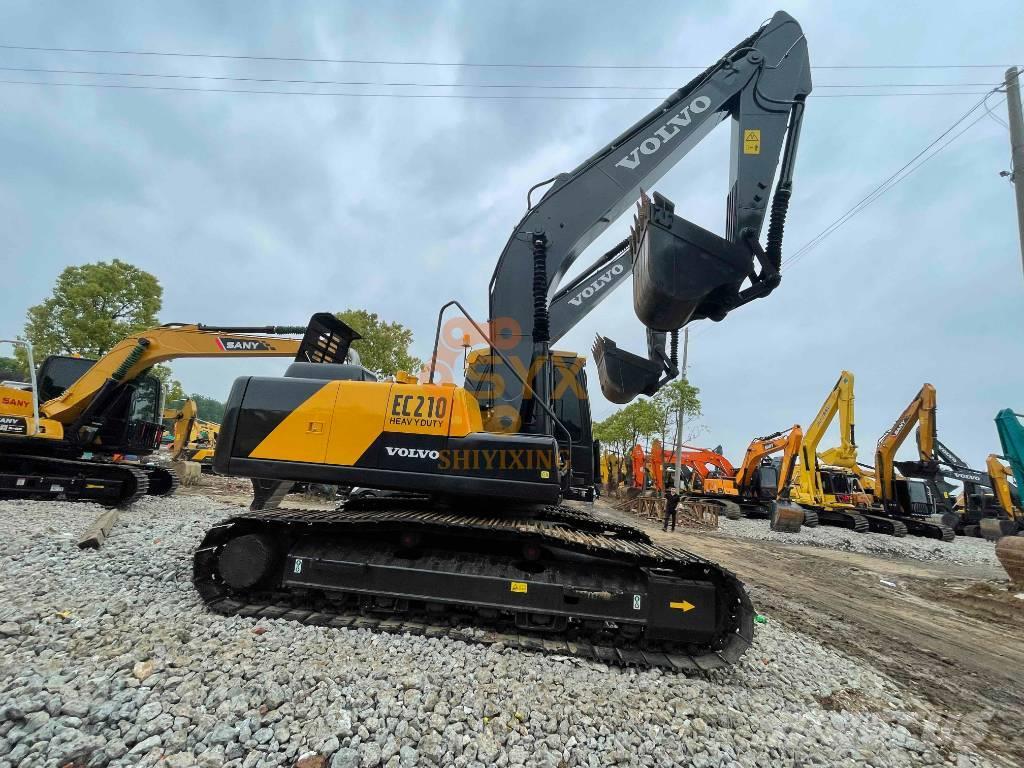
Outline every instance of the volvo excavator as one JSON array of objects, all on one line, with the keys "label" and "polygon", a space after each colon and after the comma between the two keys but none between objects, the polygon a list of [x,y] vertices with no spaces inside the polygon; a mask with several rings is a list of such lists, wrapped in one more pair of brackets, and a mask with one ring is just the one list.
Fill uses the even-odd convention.
[{"label": "volvo excavator", "polygon": [[[650,394],[679,374],[676,350],[679,329],[697,319],[723,320],[734,309],[768,294],[779,284],[782,235],[805,100],[811,89],[806,42],[797,21],[781,11],[705,71],[573,170],[553,177],[539,201],[529,192],[526,213],[512,231],[490,281],[487,329],[453,300],[441,307],[430,372],[421,383],[402,373],[387,381],[362,381],[357,366],[293,364],[284,378],[242,377],[232,387],[214,459],[217,472],[261,480],[251,509],[210,529],[194,556],[193,583],[210,610],[229,615],[278,617],[313,624],[500,641],[507,646],[588,657],[612,663],[680,669],[710,669],[735,663],[752,641],[753,610],[737,577],[692,553],[654,543],[638,529],[561,502],[592,499],[596,460],[583,358],[551,347],[632,275],[634,311],[647,330],[647,357],[621,350],[610,338],[598,337],[593,351],[603,394],[615,403]],[[665,196],[645,192],[717,124],[728,118],[732,129],[731,168],[724,238],[683,219]],[[489,345],[468,359],[464,386],[436,381],[437,346],[444,312],[454,305]],[[331,512],[277,508],[282,489],[295,480],[388,488],[401,494],[351,503]],[[565,274],[590,243],[638,198],[641,204],[630,235],[568,282]],[[766,246],[758,238],[770,208]]]},{"label": "volvo excavator", "polygon": [[[308,326],[218,327],[198,324],[169,324],[135,334],[123,340],[98,360],[75,356],[49,355],[36,370],[31,359],[31,348],[25,341],[12,342],[25,348],[29,357],[30,381],[27,386],[0,386],[0,498],[55,499],[96,502],[108,506],[124,506],[145,495],[172,494],[178,483],[175,473],[158,465],[116,461],[117,456],[129,454],[145,457],[159,448],[162,431],[162,383],[149,372],[154,365],[178,358],[247,357],[294,357],[308,362],[322,359],[332,351],[322,349],[322,316],[314,316]],[[303,338],[276,338],[280,334],[305,334]]]}]

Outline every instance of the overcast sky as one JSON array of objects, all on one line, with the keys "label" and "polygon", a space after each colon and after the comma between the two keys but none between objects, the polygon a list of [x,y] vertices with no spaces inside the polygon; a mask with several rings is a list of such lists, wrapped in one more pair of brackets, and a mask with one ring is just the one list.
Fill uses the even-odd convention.
[{"label": "overcast sky", "polygon": [[[0,202],[4,300],[0,305],[0,337],[20,332],[27,307],[44,299],[66,265],[120,257],[157,275],[165,290],[161,321],[237,324],[302,323],[314,311],[363,307],[414,329],[416,354],[427,358],[438,305],[454,297],[485,319],[488,279],[534,183],[576,166],[659,102],[627,100],[470,100],[210,93],[0,84],[4,105],[0,121]],[[999,93],[989,100],[996,117],[984,117],[940,154],[794,264],[772,296],[736,311],[720,324],[698,323],[691,334],[689,378],[702,389],[704,444],[720,444],[737,460],[751,437],[810,420],[843,367],[857,376],[857,427],[862,459],[870,461],[874,443],[926,380],[938,388],[940,438],[976,467],[998,446],[992,418],[1001,407],[1024,409],[1024,335],[1021,331],[1024,288],[1011,185],[997,174],[1010,166],[1005,106]],[[4,3],[2,45],[438,62],[707,65],[756,29],[772,9],[756,2],[661,4],[654,13],[629,3],[174,3],[47,3]],[[1024,2],[937,3],[791,3],[785,8],[804,26],[812,64],[997,64],[988,69],[814,70],[815,93],[807,108],[783,256],[794,253],[948,128],[980,96],[824,98],[830,84],[998,83],[1008,63],[1024,64]],[[692,70],[495,68],[340,64],[2,50],[3,67],[313,80],[437,83],[664,86],[665,93],[691,79]],[[729,130],[724,124],[659,182],[657,189],[675,202],[677,212],[718,233],[724,230]],[[5,71],[0,79],[385,93],[494,93],[494,89],[418,89],[390,86],[314,86]],[[644,331],[633,314],[631,290],[622,289],[557,345],[587,352],[596,331],[639,353]],[[173,365],[187,390],[223,398],[236,375],[280,371],[281,363],[190,361]],[[591,255],[626,236],[626,218],[612,225]],[[611,413],[590,370],[595,418]],[[544,91],[598,97],[639,91]]]}]

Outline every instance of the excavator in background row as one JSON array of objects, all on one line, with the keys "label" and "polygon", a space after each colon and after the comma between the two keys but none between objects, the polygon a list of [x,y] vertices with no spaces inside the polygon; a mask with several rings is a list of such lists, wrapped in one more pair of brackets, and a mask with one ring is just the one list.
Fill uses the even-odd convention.
[{"label": "excavator in background row", "polygon": [[[956,487],[949,485],[948,481],[959,481],[962,485],[962,492],[953,500],[952,513],[946,513],[943,523],[954,530],[956,534],[971,537],[982,537],[995,541],[1016,526],[1007,522],[1014,520],[1015,505],[1004,468],[996,457],[990,455],[986,463],[986,472],[971,468],[951,449],[937,438],[932,441],[938,468],[939,485],[935,491],[936,495],[945,494]],[[918,429],[917,441],[920,446],[923,438]],[[926,474],[925,481],[930,479]]]},{"label": "excavator in background row", "polygon": [[[780,282],[781,242],[805,100],[811,89],[806,40],[797,22],[781,11],[717,62],[573,170],[534,187],[527,196],[527,212],[513,229],[490,282],[487,331],[454,300],[440,309],[430,372],[423,383],[400,374],[392,381],[364,381],[358,366],[294,364],[282,378],[243,377],[232,388],[215,456],[218,473],[264,480],[251,509],[210,529],[194,557],[193,582],[203,602],[220,614],[280,617],[310,623],[475,638],[459,626],[472,623],[508,646],[634,665],[705,670],[736,663],[753,639],[753,610],[742,584],[729,572],[689,552],[654,544],[643,531],[561,504],[562,499],[593,499],[595,452],[583,358],[550,348],[614,290],[633,277],[633,309],[647,330],[647,357],[626,352],[599,336],[593,350],[602,392],[614,403],[653,393],[678,375],[678,330],[701,317],[719,321],[744,304],[769,294]],[[732,141],[725,238],[681,218],[668,198],[644,193],[715,126],[730,118]],[[407,494],[368,500],[334,512],[275,508],[282,490],[295,481],[380,487]],[[465,386],[434,381],[443,312],[454,305],[489,346],[468,356]],[[589,244],[639,198],[639,211],[629,236],[563,286],[567,271]],[[758,240],[770,208],[766,247]],[[550,184],[538,201],[531,193]]]},{"label": "excavator in background row", "polygon": [[163,419],[173,437],[169,450],[172,461],[191,461],[200,464],[203,472],[212,472],[212,465],[220,424],[198,418],[198,409],[195,401],[189,397],[179,408],[164,408]]},{"label": "excavator in background row", "polygon": [[[773,523],[781,527],[785,525],[785,518],[798,516],[798,511],[791,508],[798,505],[805,513],[814,512],[822,524],[846,528],[861,533],[871,530],[897,536],[906,535],[906,528],[898,522],[872,513],[870,496],[865,493],[858,478],[857,452],[854,415],[854,374],[844,369],[803,436],[790,497],[793,504],[787,507],[779,506],[779,523],[773,517]],[[818,447],[829,427],[838,414],[839,420],[841,444],[818,455]]]},{"label": "excavator in background row", "polygon": [[[742,463],[737,470],[721,453],[721,449],[712,450],[686,447],[681,451],[681,464],[691,470],[691,483],[688,491],[690,495],[716,501],[723,506],[727,519],[738,519],[744,515],[753,518],[769,518],[776,500],[787,497],[802,435],[800,425],[794,425],[790,428],[766,436],[754,438],[748,446]],[[670,465],[674,463],[674,453],[668,452],[664,461]],[[781,451],[783,455],[779,463],[775,463],[770,457]],[[812,514],[805,523],[811,526],[816,525],[817,521]]]},{"label": "excavator in background row", "polygon": [[[1024,428],[1019,419],[1019,415],[1011,409],[1002,409],[997,414],[995,421],[1002,451],[1002,458],[1009,463],[1009,468],[1015,481],[1018,498],[1024,494]],[[1016,518],[1018,525],[1017,535],[1005,535],[996,544],[996,555],[1008,574],[1012,584],[1024,584],[1024,530],[1021,530],[1023,521],[1019,514]],[[1009,510],[1015,510],[1010,499],[1006,501]],[[995,474],[1005,476],[1005,472],[996,472]],[[1007,495],[1009,495],[1009,487],[1007,483]],[[1005,469],[1000,461],[1000,468]]]},{"label": "excavator in background row", "polygon": [[[941,475],[935,451],[936,429],[936,391],[931,384],[926,383],[877,443],[875,459],[874,501],[888,519],[900,522],[911,535],[933,538],[948,542],[953,540],[955,534],[953,529],[937,520],[947,519],[946,515],[952,514],[952,504],[938,484]],[[895,461],[895,455],[917,424],[921,426],[917,433],[919,460],[899,462]],[[897,468],[903,477],[897,477]]]},{"label": "excavator in background row", "polygon": [[[1002,455],[990,455],[987,460],[987,465],[999,503],[1006,515],[1007,520],[1000,522],[999,533],[1003,536],[1024,535],[1024,505],[1021,501],[1024,487],[1024,427],[1019,420],[1018,415],[1011,409],[1000,410],[995,419]],[[1008,462],[1009,468],[1002,462]],[[1012,476],[1013,484],[1009,481]]]},{"label": "excavator in background row", "polygon": [[[121,341],[100,359],[58,355],[48,356],[35,371],[28,342],[10,342],[27,350],[31,378],[27,386],[0,386],[0,498],[59,499],[96,502],[109,506],[127,505],[144,495],[172,494],[178,483],[175,473],[159,465],[118,461],[122,455],[148,456],[159,448],[162,431],[162,385],[149,371],[154,365],[178,358],[289,357],[311,361],[323,358],[320,316],[314,316],[308,326],[222,327],[201,325],[169,324],[135,334]],[[304,339],[274,338],[278,334],[305,334]]]}]

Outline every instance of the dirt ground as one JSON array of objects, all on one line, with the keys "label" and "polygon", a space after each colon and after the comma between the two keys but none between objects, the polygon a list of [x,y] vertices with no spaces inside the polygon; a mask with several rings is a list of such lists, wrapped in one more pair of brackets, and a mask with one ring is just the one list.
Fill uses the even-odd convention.
[{"label": "dirt ground", "polygon": [[[664,534],[656,522],[636,518],[599,501],[601,511],[644,528],[657,542],[690,550],[733,571],[745,582],[757,610],[770,621],[779,621],[863,661],[889,677],[898,686],[948,714],[944,726],[1000,764],[1024,766],[1024,683],[1024,602],[1007,590],[1005,573],[995,566],[971,566],[890,558],[804,546],[739,539],[722,533],[683,529]],[[251,497],[249,481],[204,475],[199,486],[180,489],[182,493],[207,496],[225,504],[246,505]],[[283,506],[333,506],[329,501],[304,495],[291,495]]]},{"label": "dirt ground", "polygon": [[601,504],[604,511],[645,528],[658,543],[685,548],[733,571],[746,583],[756,608],[768,618],[810,634],[825,644],[864,660],[900,686],[948,713],[948,725],[988,755],[1008,765],[1024,765],[1024,681],[1024,602],[1007,589],[1006,574],[996,567],[964,566],[947,563],[896,559],[811,547],[739,539],[723,534],[680,529],[664,534],[657,523],[621,513]]}]

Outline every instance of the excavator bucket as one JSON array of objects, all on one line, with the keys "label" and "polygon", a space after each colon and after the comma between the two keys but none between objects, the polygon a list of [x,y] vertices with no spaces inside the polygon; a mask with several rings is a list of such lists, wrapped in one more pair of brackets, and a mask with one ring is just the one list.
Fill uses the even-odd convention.
[{"label": "excavator bucket", "polygon": [[610,401],[617,404],[625,404],[630,402],[639,394],[653,395],[656,391],[664,369],[661,364],[618,348],[613,340],[598,335],[592,350],[598,371],[601,390],[605,397]]},{"label": "excavator bucket", "polygon": [[[655,192],[653,200],[642,194],[630,239],[633,261],[634,308],[637,316],[646,327],[659,331],[674,331],[685,325],[714,291],[731,286],[733,292],[752,269],[750,250],[732,243],[674,214],[674,203]],[[724,317],[725,311],[709,309],[716,303],[712,298],[706,307],[712,320]]]},{"label": "excavator bucket", "polygon": [[803,507],[789,500],[779,499],[770,504],[770,527],[772,531],[791,533],[799,533],[804,522],[805,514]]},{"label": "excavator bucket", "polygon": [[1014,520],[991,518],[985,518],[980,521],[979,528],[979,532],[982,537],[989,541],[998,541],[1007,536],[1014,536],[1018,531],[1018,523]]},{"label": "excavator bucket", "polygon": [[1015,589],[1024,588],[1024,535],[1004,536],[996,545],[995,552],[997,557],[1009,577],[1011,584]]}]

